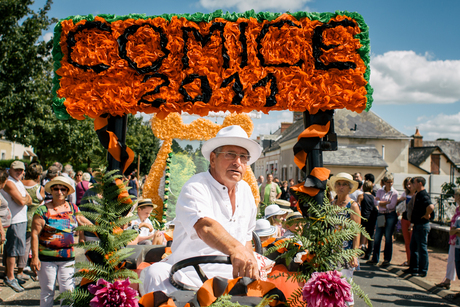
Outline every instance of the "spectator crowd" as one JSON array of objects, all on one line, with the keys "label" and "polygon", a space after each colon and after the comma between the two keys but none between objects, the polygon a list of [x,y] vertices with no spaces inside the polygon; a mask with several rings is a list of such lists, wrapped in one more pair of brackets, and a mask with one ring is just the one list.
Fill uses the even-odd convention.
[{"label": "spectator crowd", "polygon": [[[75,261],[72,244],[77,234],[79,242],[99,240],[92,232],[82,232],[75,234],[76,225],[89,225],[94,222],[83,217],[79,212],[87,210],[83,205],[89,202],[97,203],[98,194],[90,188],[98,181],[98,174],[90,169],[74,171],[72,166],[56,162],[45,171],[37,162],[26,166],[22,161],[14,161],[8,170],[0,169],[0,235],[3,246],[3,264],[6,268],[4,283],[19,293],[24,291],[23,284],[30,278],[40,282],[42,306],[53,306],[55,278],[59,278],[60,292],[74,288],[72,277],[74,270],[67,267]],[[329,198],[332,204],[348,209],[347,217],[361,224],[372,240],[360,235],[348,242],[344,242],[344,248],[359,248],[364,251],[362,259],[373,265],[389,266],[392,260],[394,233],[399,220],[404,240],[407,260],[400,265],[407,266],[405,273],[425,278],[429,267],[428,244],[429,223],[434,207],[425,188],[426,182],[423,177],[406,178],[403,183],[404,192],[400,193],[393,187],[394,178],[390,173],[385,174],[377,186],[374,174],[359,174],[339,173],[328,180]],[[305,226],[295,195],[291,195],[291,188],[296,184],[293,179],[282,181],[270,174],[258,178],[260,197],[259,215],[255,225],[255,231],[259,236],[265,249],[277,240],[293,237],[295,233],[300,233]],[[139,236],[130,244],[149,245],[165,245],[172,235],[156,230],[149,218],[155,206],[151,200],[140,198],[136,210],[138,218],[125,227],[138,230]],[[449,255],[445,279],[436,286],[448,289],[460,270],[460,190],[455,190],[457,209],[451,223]],[[137,199],[141,186],[134,173],[125,179],[131,195]],[[340,266],[349,279],[359,267],[358,258]],[[380,260],[383,246],[383,261]]]}]

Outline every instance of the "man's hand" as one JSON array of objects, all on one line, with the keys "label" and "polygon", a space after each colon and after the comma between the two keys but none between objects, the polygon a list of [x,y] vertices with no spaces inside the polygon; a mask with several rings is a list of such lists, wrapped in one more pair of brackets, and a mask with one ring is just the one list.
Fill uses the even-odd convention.
[{"label": "man's hand", "polygon": [[212,248],[218,250],[227,255],[229,255],[232,263],[234,277],[249,277],[255,279],[259,279],[259,275],[257,262],[253,255],[253,252],[239,242],[234,238],[216,221],[210,218],[203,218],[198,220],[194,226],[195,229],[199,238]]},{"label": "man's hand", "polygon": [[429,220],[430,218],[430,213],[426,213],[423,217],[422,215],[422,219],[426,219]]},{"label": "man's hand", "polygon": [[229,255],[232,263],[233,271],[233,278],[242,277],[249,277],[258,280],[259,278],[259,274],[257,262],[252,253],[245,248],[237,249],[235,253]]}]

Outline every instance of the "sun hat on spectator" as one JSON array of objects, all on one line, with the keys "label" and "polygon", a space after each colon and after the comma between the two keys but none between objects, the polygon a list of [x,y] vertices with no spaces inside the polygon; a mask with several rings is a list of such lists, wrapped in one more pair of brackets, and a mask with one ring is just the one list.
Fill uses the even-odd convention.
[{"label": "sun hat on spectator", "polygon": [[298,219],[303,219],[303,217],[301,213],[299,212],[292,212],[288,214],[286,218],[286,222]]},{"label": "sun hat on spectator", "polygon": [[138,202],[137,206],[138,208],[146,206],[152,206],[154,208],[158,207],[154,204],[153,204],[152,200],[148,198],[143,198],[145,199],[140,199]]},{"label": "sun hat on spectator", "polygon": [[23,162],[19,161],[15,160],[17,161],[12,162],[10,166],[11,169],[20,169],[25,170],[25,164]]},{"label": "sun hat on spectator", "polygon": [[276,233],[276,226],[272,226],[268,220],[262,219],[260,219],[256,221],[254,232],[260,237],[270,236]]},{"label": "sun hat on spectator", "polygon": [[217,134],[216,137],[210,139],[206,141],[203,145],[201,150],[203,155],[206,160],[210,161],[210,156],[212,151],[219,147],[231,145],[232,146],[238,146],[246,149],[251,157],[247,164],[250,165],[256,161],[259,157],[262,151],[262,149],[258,143],[250,139],[245,131],[239,125],[233,125],[222,128]]},{"label": "sun hat on spectator", "polygon": [[357,189],[359,184],[357,181],[353,180],[353,177],[349,174],[345,172],[340,172],[342,173],[339,173],[335,176],[333,176],[329,179],[330,185],[334,190],[335,186],[335,183],[338,181],[346,181],[352,184],[352,187],[350,193],[353,193]]},{"label": "sun hat on spectator", "polygon": [[68,188],[69,190],[68,194],[71,194],[75,192],[75,191],[71,182],[69,178],[62,176],[58,176],[47,182],[45,186],[45,190],[46,192],[51,194],[51,187],[55,185],[62,185]]},{"label": "sun hat on spectator", "polygon": [[291,205],[289,201],[278,199],[277,199],[273,202],[276,204],[283,210],[289,213],[289,212],[293,212],[292,208],[291,210]]},{"label": "sun hat on spectator", "polygon": [[278,205],[274,204],[270,205],[265,208],[265,214],[264,218],[268,219],[269,217],[279,215],[283,215],[287,213],[287,211],[281,209]]}]

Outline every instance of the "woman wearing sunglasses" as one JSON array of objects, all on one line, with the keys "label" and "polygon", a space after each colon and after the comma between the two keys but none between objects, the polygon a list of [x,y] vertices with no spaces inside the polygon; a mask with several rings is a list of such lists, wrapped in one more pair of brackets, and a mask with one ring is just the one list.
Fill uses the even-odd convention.
[{"label": "woman wearing sunglasses", "polygon": [[56,278],[58,279],[59,289],[61,293],[74,288],[74,280],[72,277],[74,273],[74,267],[69,267],[75,263],[75,255],[73,246],[74,240],[74,229],[79,225],[89,225],[92,223],[82,215],[76,205],[71,203],[67,202],[67,196],[75,192],[71,182],[68,178],[61,176],[57,176],[45,185],[45,191],[52,195],[52,201],[38,207],[33,217],[32,226],[32,253],[31,266],[32,270],[38,274],[40,282],[41,291],[40,306],[53,306],[54,296],[54,289]]}]

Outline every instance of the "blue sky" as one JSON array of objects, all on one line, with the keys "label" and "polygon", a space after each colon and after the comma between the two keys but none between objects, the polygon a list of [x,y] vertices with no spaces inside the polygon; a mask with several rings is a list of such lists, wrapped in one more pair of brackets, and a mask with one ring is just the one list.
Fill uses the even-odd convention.
[{"label": "blue sky", "polygon": [[[199,12],[208,13],[219,9],[232,12],[241,12],[247,10],[281,12],[289,11],[328,12],[343,10],[360,13],[370,28],[371,52],[371,78],[370,82],[374,89],[374,102],[371,110],[400,131],[411,136],[417,126],[426,141],[446,137],[460,141],[460,33],[458,25],[459,21],[460,0],[447,0],[440,2],[428,0],[387,0],[383,1],[369,0],[208,0],[178,0],[160,1],[133,0],[127,1],[109,0],[55,0],[52,6],[50,15],[60,19],[73,15],[104,14],[126,15],[132,13],[144,13],[148,15],[160,15],[166,13],[192,13]],[[254,119],[255,129],[253,136],[260,134],[266,134],[276,130],[283,121],[292,121],[292,114],[286,112],[273,112],[258,119]],[[39,0],[33,5],[35,9],[44,5],[45,0]],[[51,28],[43,37],[48,40],[52,34]]]}]

